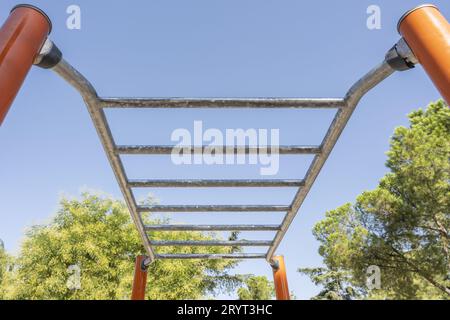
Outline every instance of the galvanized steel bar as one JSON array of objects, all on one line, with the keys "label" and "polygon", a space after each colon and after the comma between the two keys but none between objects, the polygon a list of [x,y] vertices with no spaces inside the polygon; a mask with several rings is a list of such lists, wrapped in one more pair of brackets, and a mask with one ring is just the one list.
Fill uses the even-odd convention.
[{"label": "galvanized steel bar", "polygon": [[172,152],[178,152],[182,151],[185,153],[191,153],[198,154],[211,151],[211,147],[215,149],[216,154],[228,154],[232,153],[237,154],[254,154],[264,152],[268,154],[279,154],[283,155],[304,154],[319,154],[321,150],[320,146],[286,146],[270,147],[272,146],[264,147],[242,146],[225,146],[220,149],[220,147],[204,146],[172,146],[156,145],[152,146],[140,145],[118,145],[115,150],[117,154],[140,155],[161,155],[172,154]]},{"label": "galvanized steel bar", "polygon": [[280,230],[280,225],[195,225],[169,224],[167,225],[146,225],[144,230],[151,231],[275,231]]},{"label": "galvanized steel bar", "polygon": [[395,70],[390,67],[384,60],[382,63],[373,69],[354,84],[347,93],[345,97],[346,107],[339,109],[321,145],[322,152],[320,155],[316,155],[305,177],[305,185],[297,192],[289,210],[282,223],[280,231],[278,231],[274,239],[274,242],[267,252],[266,259],[270,262],[271,259],[293,220],[307,195],[319,173],[346,125],[362,96],[382,81],[392,74]]},{"label": "galvanized steel bar", "polygon": [[184,241],[158,241],[152,240],[152,246],[270,246],[273,242],[270,240],[244,240],[228,241],[214,240],[196,241],[192,240],[192,241],[188,240]]},{"label": "galvanized steel bar", "polygon": [[156,187],[178,187],[185,188],[224,187],[300,187],[304,185],[304,180],[300,179],[264,179],[254,180],[250,179],[242,180],[234,180],[230,179],[218,180],[205,180],[201,179],[197,180],[196,179],[178,180],[174,179],[170,180],[133,179],[128,181],[128,186],[133,188]]},{"label": "galvanized steel bar", "polygon": [[117,181],[137,230],[144,244],[148,256],[151,261],[155,259],[155,256],[147,235],[144,229],[144,225],[140,216],[137,211],[136,202],[133,194],[131,190],[127,185],[127,179],[122,162],[119,156],[115,154],[115,144],[108,124],[104,112],[100,107],[99,99],[95,90],[91,84],[86,78],[63,59],[52,69],[70,84],[80,93],[84,100],[108,159],[115,175]]},{"label": "galvanized steel bar", "polygon": [[[280,99],[276,98],[240,99],[143,99],[99,98],[91,84],[77,71],[70,66],[66,61],[62,60],[53,70],[61,76],[80,92],[87,105],[88,109],[122,192],[134,222],[141,237],[150,260],[157,258],[166,259],[186,259],[265,258],[270,261],[321,169],[359,101],[365,93],[395,71],[385,62],[375,68],[353,85],[343,99]],[[339,108],[327,133],[320,146],[282,146],[272,151],[281,154],[314,154],[315,156],[304,180],[233,180],[134,180],[128,181],[119,154],[171,154],[175,146],[116,146],[113,139],[102,108],[114,108],[272,108]],[[290,206],[276,205],[175,205],[163,206],[157,205],[137,206],[131,188],[150,186],[162,187],[169,186],[193,187],[248,186],[295,186],[300,188]],[[263,230],[278,231],[273,241],[265,244],[270,245],[266,254],[232,254],[228,255],[200,254],[191,254],[155,255],[146,230],[231,230],[235,231],[246,230]],[[144,226],[139,212],[288,212],[280,225],[247,225],[193,226],[174,225],[166,226]],[[270,148],[239,146],[235,147],[223,147],[223,152],[246,153],[256,153],[262,151],[271,152]],[[183,148],[193,152],[204,152],[209,147],[188,146]],[[161,241],[158,245],[165,245]]]},{"label": "galvanized steel bar", "polygon": [[263,259],[267,256],[265,254],[255,253],[236,253],[234,254],[156,254],[156,259]]},{"label": "galvanized steel bar", "polygon": [[142,205],[137,207],[137,212],[284,212],[289,210],[292,208],[290,206],[278,205]]},{"label": "galvanized steel bar", "polygon": [[106,108],[341,108],[345,107],[345,103],[343,99],[333,98],[101,98],[101,107]]}]

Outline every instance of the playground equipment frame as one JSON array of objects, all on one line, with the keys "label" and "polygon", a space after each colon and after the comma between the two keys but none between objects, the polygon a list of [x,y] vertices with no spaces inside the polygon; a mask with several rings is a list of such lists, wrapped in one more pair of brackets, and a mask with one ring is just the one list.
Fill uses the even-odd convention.
[{"label": "playground equipment frame", "polygon": [[[64,58],[58,48],[47,37],[51,29],[50,19],[39,9],[29,5],[19,5],[13,9],[10,16],[0,31],[0,89],[7,93],[7,99],[0,99],[0,124],[3,119],[32,64],[53,70],[79,92],[85,103],[125,200],[131,216],[144,245],[147,256],[139,256],[136,261],[132,299],[143,299],[148,266],[156,259],[266,259],[273,267],[277,299],[290,299],[283,256],[275,256],[275,252],[299,210],[328,157],[362,97],[373,88],[396,71],[408,70],[421,63],[448,103],[450,99],[450,26],[434,5],[424,5],[407,12],[400,20],[398,30],[404,36],[387,53],[384,60],[355,83],[342,98],[125,98],[121,97],[105,98],[99,96],[91,83]],[[128,179],[120,156],[127,154],[149,155],[162,154],[171,154],[174,146],[116,145],[105,114],[105,109],[112,108],[275,108],[335,109],[336,113],[321,143],[314,146],[280,146],[278,154],[309,154],[314,156],[304,179],[218,180],[175,180]],[[298,187],[292,203],[284,205],[138,205],[132,189],[142,187],[194,187],[201,188],[212,187]],[[141,216],[142,212],[286,212],[281,224],[271,225],[260,224],[250,225],[145,225]],[[148,233],[152,231],[277,231],[273,240],[246,240],[224,241],[220,240],[198,241],[162,241],[150,240]],[[197,254],[157,254],[153,248],[161,246],[243,246],[268,247],[267,251],[262,253]],[[247,154],[259,152],[259,147],[237,146],[230,150],[236,153],[243,152]],[[194,146],[191,151],[195,153],[203,152],[204,146]],[[21,68],[19,73],[14,68],[17,64]],[[223,151],[230,151],[225,145]]]},{"label": "playground equipment frame", "polygon": [[[276,98],[262,99],[196,99],[108,98],[100,98],[89,81],[63,59],[51,69],[73,86],[83,97],[124,197],[134,222],[145,246],[150,262],[156,259],[195,259],[223,259],[227,258],[248,259],[266,258],[269,262],[314,182],[322,167],[362,96],[395,71],[385,60],[352,86],[344,98],[340,99],[331,98],[327,99],[280,99]],[[144,180],[128,180],[120,154],[171,154],[172,146],[119,146],[115,143],[104,112],[104,108],[214,108],[336,108],[337,112],[321,144],[317,146],[280,146],[280,154],[314,154],[314,158],[303,180]],[[137,205],[132,191],[132,187],[148,187],[153,186],[166,187],[279,187],[297,185],[299,189],[290,205],[190,205],[167,206],[161,205]],[[204,245],[193,241],[172,243],[160,242],[152,243],[149,239],[147,231],[182,231],[273,231],[277,232],[266,253],[256,254],[241,253],[223,254],[156,254],[152,247],[163,245]],[[140,214],[144,212],[281,212],[287,212],[281,225],[145,225]],[[234,246],[236,242],[209,241],[208,245],[221,245]],[[262,242],[242,241],[238,245],[262,245]],[[247,152],[255,152],[249,148],[242,147]],[[203,151],[194,148],[194,152]]]}]

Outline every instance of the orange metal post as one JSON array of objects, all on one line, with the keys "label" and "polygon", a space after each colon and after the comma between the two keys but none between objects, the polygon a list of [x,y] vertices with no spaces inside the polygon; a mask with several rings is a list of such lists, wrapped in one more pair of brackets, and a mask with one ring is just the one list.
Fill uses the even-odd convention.
[{"label": "orange metal post", "polygon": [[407,12],[400,20],[398,24],[398,30],[408,44],[414,54],[446,101],[450,104],[450,26],[444,16],[439,12],[438,8],[432,5],[423,5]]},{"label": "orange metal post", "polygon": [[276,295],[276,300],[290,300],[290,296],[287,279],[286,273],[286,269],[283,256],[273,256],[273,262],[274,262],[272,266],[274,279],[274,283]]},{"label": "orange metal post", "polygon": [[145,293],[147,278],[147,270],[145,266],[144,267],[144,262],[147,257],[142,255],[141,255],[136,258],[134,278],[132,291],[131,300],[145,300]]},{"label": "orange metal post", "polygon": [[51,23],[46,14],[36,7],[28,5],[19,5],[12,10],[8,18],[0,29],[0,125],[1,125],[11,105],[42,46],[51,30]]}]

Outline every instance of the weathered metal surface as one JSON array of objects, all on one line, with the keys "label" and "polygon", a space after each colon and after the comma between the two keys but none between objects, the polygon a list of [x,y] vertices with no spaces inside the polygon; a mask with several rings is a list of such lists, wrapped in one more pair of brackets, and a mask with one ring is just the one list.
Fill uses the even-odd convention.
[{"label": "weathered metal surface", "polygon": [[269,154],[291,155],[294,154],[319,154],[321,151],[320,146],[279,146],[275,148],[265,147],[237,146],[229,147],[225,146],[222,148],[215,146],[171,146],[157,145],[153,146],[137,145],[118,145],[115,150],[117,154],[138,155],[160,155],[171,154],[174,152],[178,153],[179,152],[195,154],[203,153],[214,148],[215,154],[254,154],[262,152]]},{"label": "weathered metal surface", "polygon": [[150,260],[155,260],[154,253],[147,235],[140,215],[138,214],[136,201],[131,190],[127,185],[127,179],[122,162],[119,156],[114,152],[115,148],[115,144],[107,121],[104,112],[99,106],[99,98],[94,88],[86,78],[63,59],[52,69],[76,89],[82,96],[87,106],[88,110],[113,171],[134,223],[143,242],[145,248]]},{"label": "weathered metal surface", "polygon": [[149,231],[275,231],[280,230],[280,225],[190,225],[172,224],[167,225],[146,225],[145,229]]},{"label": "weathered metal surface", "polygon": [[191,188],[224,187],[300,187],[304,185],[304,179],[267,179],[251,180],[253,179],[239,180],[226,179],[216,180],[206,180],[202,179],[198,180],[193,179],[179,180],[174,179],[170,180],[135,179],[133,179],[128,182],[129,187],[135,188],[152,187],[158,187],[163,188],[172,187]]},{"label": "weathered metal surface", "polygon": [[380,65],[373,69],[351,87],[345,97],[346,107],[338,111],[332,123],[323,140],[321,147],[322,152],[318,155],[316,155],[305,176],[305,185],[299,189],[292,202],[290,209],[282,222],[280,231],[275,236],[273,245],[269,249],[266,256],[266,260],[270,261],[280,243],[310,190],[314,182],[342,132],[362,96],[375,86],[395,71],[384,61]]},{"label": "weathered metal surface", "polygon": [[264,259],[266,254],[256,253],[236,253],[234,254],[157,254],[156,257],[158,259]]},{"label": "weathered metal surface", "polygon": [[137,212],[164,212],[168,213],[175,212],[284,212],[290,209],[290,206],[278,205],[142,205],[137,207]]},{"label": "weathered metal surface", "polygon": [[329,98],[318,98],[314,99],[308,98],[195,98],[120,98],[103,98],[100,105],[104,108],[341,108],[345,106],[343,99]]},{"label": "weathered metal surface", "polygon": [[[143,98],[99,98],[90,83],[64,60],[53,69],[79,91],[85,101],[127,204],[131,215],[149,256],[149,262],[155,259],[249,259],[264,258],[270,261],[312,186],[325,162],[362,96],[395,71],[385,61],[367,74],[353,85],[343,99],[282,99],[278,98],[236,99],[196,99],[174,98],[161,99]],[[160,180],[141,179],[127,180],[120,155],[124,154],[135,155],[148,155],[171,154],[175,146],[141,146],[137,145],[117,146],[114,142],[104,113],[103,108],[337,108],[337,112],[320,146],[281,146],[272,151],[281,154],[311,154],[315,155],[304,179],[294,180]],[[137,205],[131,189],[141,187],[299,187],[291,205]],[[140,216],[141,212],[165,212],[169,213],[198,212],[208,213],[213,212],[286,212],[282,223],[278,225],[144,225]],[[230,242],[215,240],[199,242],[191,241],[150,241],[147,232],[152,231],[277,231],[273,241],[256,240],[245,242],[239,240]],[[270,246],[265,254],[248,254],[244,253],[226,254],[154,254],[153,246],[200,246],[204,245],[219,246]],[[243,146],[223,148],[223,152],[246,153],[271,152],[270,148],[263,148]],[[184,147],[192,153],[203,152],[207,147],[194,147]]]},{"label": "weathered metal surface", "polygon": [[225,241],[219,240],[209,240],[201,241],[187,240],[185,241],[152,241],[152,246],[270,246],[273,242],[270,240],[238,240],[234,241],[224,240]]}]

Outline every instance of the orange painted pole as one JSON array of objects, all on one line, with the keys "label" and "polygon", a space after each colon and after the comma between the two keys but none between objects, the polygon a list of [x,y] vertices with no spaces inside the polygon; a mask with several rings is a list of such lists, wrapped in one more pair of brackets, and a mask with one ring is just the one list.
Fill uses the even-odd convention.
[{"label": "orange painted pole", "polygon": [[450,104],[450,26],[447,20],[440,12],[436,6],[427,4],[417,7],[405,13],[398,23],[398,30],[405,40],[410,48],[433,82],[445,100]]},{"label": "orange painted pole", "polygon": [[131,300],[145,300],[145,292],[147,280],[147,269],[145,265],[144,266],[144,262],[147,257],[142,255],[141,255],[137,257],[136,256],[135,269],[134,278],[132,290]]},{"label": "orange painted pole", "polygon": [[8,111],[35,59],[51,30],[51,24],[50,20],[44,12],[34,6],[28,5],[19,5],[14,8],[0,30],[0,125],[1,125]]},{"label": "orange painted pole", "polygon": [[273,256],[273,262],[272,266],[273,272],[274,282],[276,297],[277,300],[290,300],[290,295],[289,291],[285,264],[283,256]]}]

